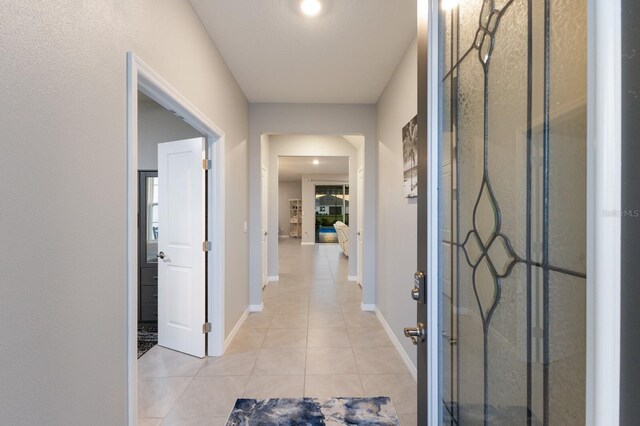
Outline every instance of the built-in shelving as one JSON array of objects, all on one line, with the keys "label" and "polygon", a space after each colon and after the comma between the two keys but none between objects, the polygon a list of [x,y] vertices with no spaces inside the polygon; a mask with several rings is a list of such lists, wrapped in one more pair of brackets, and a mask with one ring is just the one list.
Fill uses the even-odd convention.
[{"label": "built-in shelving", "polygon": [[299,199],[289,199],[289,222],[290,226],[289,231],[289,236],[295,238],[301,238],[302,234],[302,201]]}]

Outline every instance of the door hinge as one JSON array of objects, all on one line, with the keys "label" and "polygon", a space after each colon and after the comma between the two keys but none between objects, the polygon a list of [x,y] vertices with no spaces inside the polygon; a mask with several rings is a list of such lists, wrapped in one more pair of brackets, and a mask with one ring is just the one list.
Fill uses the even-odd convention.
[{"label": "door hinge", "polygon": [[206,252],[211,251],[212,249],[212,243],[209,241],[203,241],[202,248],[203,251]]},{"label": "door hinge", "polygon": [[212,324],[209,322],[207,322],[203,324],[202,329],[203,334],[210,333],[212,330]]},{"label": "door hinge", "polygon": [[203,159],[202,162],[202,166],[204,170],[209,170],[212,168],[212,164],[211,160],[205,159]]}]

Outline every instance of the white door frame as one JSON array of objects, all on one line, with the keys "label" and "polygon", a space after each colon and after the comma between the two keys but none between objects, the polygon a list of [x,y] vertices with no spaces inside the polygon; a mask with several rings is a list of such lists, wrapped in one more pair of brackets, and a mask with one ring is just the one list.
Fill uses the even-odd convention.
[{"label": "white door frame", "polygon": [[[364,243],[363,239],[364,237],[364,198],[364,164],[357,168],[356,177],[356,191],[357,195],[356,204],[357,214],[356,221],[357,225],[356,234],[356,240],[355,249],[357,258],[356,259],[356,280],[361,287],[363,286],[362,280],[364,264],[364,258],[363,251]],[[362,181],[360,178],[362,172]]]},{"label": "white door frame", "polygon": [[225,224],[224,206],[225,194],[224,146],[225,138],[224,132],[135,54],[127,52],[127,137],[126,246],[127,320],[126,324],[127,348],[127,382],[128,422],[131,426],[137,424],[138,414],[137,328],[138,308],[137,213],[138,189],[138,89],[162,106],[173,111],[196,130],[207,137],[208,156],[212,166],[207,178],[208,190],[208,234],[207,239],[213,243],[213,250],[207,253],[208,269],[208,296],[207,304],[209,319],[213,326],[212,332],[208,336],[207,352],[209,356],[222,355],[224,346],[224,292],[225,260],[224,256]]},{"label": "white door frame", "polygon": [[[620,0],[586,0],[588,7],[588,106],[587,167],[587,310],[586,425],[591,426],[619,423],[620,347],[621,229],[621,7]],[[428,137],[430,141],[439,141],[439,119],[438,32],[439,0],[418,0],[418,19],[428,21],[428,112]],[[438,235],[438,187],[433,185],[427,189],[429,217],[428,231],[430,235]],[[439,401],[438,388],[438,374],[429,374],[429,425],[437,425]],[[427,282],[438,283],[438,239],[433,237],[429,243],[428,275]],[[431,333],[428,337],[428,363],[430,371],[438,372],[439,333]],[[439,143],[428,143],[430,181],[438,183],[439,163]],[[428,287],[430,322],[438,325],[438,285]]]},{"label": "white door frame", "polygon": [[[269,204],[268,200],[269,194],[269,170],[266,165],[262,164],[261,173],[261,202],[260,206],[261,212],[261,285],[263,289],[271,279],[269,275],[269,223],[268,210]],[[276,196],[276,207],[278,201]]]}]

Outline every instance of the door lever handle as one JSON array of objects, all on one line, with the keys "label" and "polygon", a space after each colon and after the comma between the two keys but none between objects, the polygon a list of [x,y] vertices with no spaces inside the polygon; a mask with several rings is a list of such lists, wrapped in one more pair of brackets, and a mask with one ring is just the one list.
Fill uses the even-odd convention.
[{"label": "door lever handle", "polygon": [[165,259],[165,257],[166,257],[164,252],[162,251],[161,251],[155,256],[160,259]]},{"label": "door lever handle", "polygon": [[410,327],[404,328],[404,335],[409,338],[410,338],[413,344],[416,345],[421,342],[425,341],[425,329],[423,323],[418,323],[416,327]]}]

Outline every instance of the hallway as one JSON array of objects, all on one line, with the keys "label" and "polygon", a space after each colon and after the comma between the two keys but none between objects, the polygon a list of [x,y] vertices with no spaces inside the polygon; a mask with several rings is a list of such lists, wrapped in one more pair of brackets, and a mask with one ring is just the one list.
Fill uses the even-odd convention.
[{"label": "hallway", "polygon": [[202,360],[155,346],[139,360],[139,409],[140,425],[224,425],[237,397],[268,398],[278,397],[390,396],[402,425],[416,425],[416,384],[374,313],[362,312],[360,308],[361,292],[358,284],[346,281],[348,262],[336,244],[301,246],[298,240],[282,239],[279,244],[280,262],[280,280],[266,287],[263,294],[264,312],[250,313],[224,356]]}]

